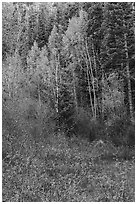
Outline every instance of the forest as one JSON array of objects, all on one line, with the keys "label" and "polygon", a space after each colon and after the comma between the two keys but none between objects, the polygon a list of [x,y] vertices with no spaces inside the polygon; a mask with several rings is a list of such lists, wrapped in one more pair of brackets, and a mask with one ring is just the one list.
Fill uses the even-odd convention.
[{"label": "forest", "polygon": [[2,2],[2,9],[2,202],[135,202],[135,196],[135,2]]}]

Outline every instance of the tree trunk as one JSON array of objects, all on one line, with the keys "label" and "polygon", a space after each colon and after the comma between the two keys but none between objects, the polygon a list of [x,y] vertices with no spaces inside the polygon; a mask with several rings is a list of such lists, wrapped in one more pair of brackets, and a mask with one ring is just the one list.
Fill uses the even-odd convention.
[{"label": "tree trunk", "polygon": [[92,101],[91,89],[90,82],[89,73],[89,69],[88,62],[87,55],[84,51],[85,57],[86,59],[85,60],[87,69],[86,70],[88,83],[88,87],[90,100],[90,103],[93,116],[93,118],[95,114],[94,113],[94,107]]},{"label": "tree trunk", "polygon": [[94,83],[94,79],[92,67],[91,60],[89,53],[87,43],[87,39],[86,41],[86,48],[87,54],[89,61],[91,73],[91,79],[93,88],[94,102],[94,116],[96,119],[97,113],[96,115],[97,111],[97,103],[95,89]]},{"label": "tree trunk", "polygon": [[133,122],[133,111],[132,98],[131,83],[130,77],[131,79],[130,75],[129,64],[129,60],[128,50],[127,39],[127,35],[128,34],[124,33],[124,45],[126,57],[126,69],[127,75],[128,89],[128,95],[129,105],[130,117]]},{"label": "tree trunk", "polygon": [[97,66],[95,54],[93,41],[92,44],[93,57],[94,66],[96,77],[97,79]]},{"label": "tree trunk", "polygon": [[41,112],[41,102],[40,89],[40,85],[38,81],[38,117],[40,120]]},{"label": "tree trunk", "polygon": [[[78,59],[78,62],[81,69],[81,70],[83,70],[83,68],[81,64],[81,61],[79,57],[79,54],[77,53],[77,59]],[[81,93],[81,99],[80,100],[80,104],[83,105],[83,97]],[[87,78],[85,74],[85,81],[87,81]],[[78,52],[78,51],[77,51]]]},{"label": "tree trunk", "polygon": [[59,60],[59,56],[58,54],[58,58],[57,60],[55,56],[55,67],[56,65],[55,75],[56,89],[56,106],[55,104],[57,115],[58,113],[58,96],[59,92],[58,85],[58,66]]},{"label": "tree trunk", "polygon": [[103,115],[102,102],[102,94],[103,84],[104,78],[103,67],[100,61],[98,54],[97,53],[96,58],[98,62],[99,70],[100,70],[98,74],[98,108],[99,118],[102,119],[103,119]]},{"label": "tree trunk", "polygon": [[96,95],[96,109],[98,117],[99,115],[99,110],[100,112],[99,107],[99,101],[98,94],[99,88],[98,79],[97,66],[96,57],[94,47],[94,45],[92,41],[92,46],[93,58],[94,66],[96,81],[97,91],[95,91]]},{"label": "tree trunk", "polygon": [[40,86],[38,82],[38,100],[40,108],[41,106],[41,101],[40,90]]},{"label": "tree trunk", "polygon": [[76,82],[75,78],[76,80],[75,76],[75,72],[73,68],[72,73],[73,71],[72,75],[73,73],[73,86],[74,96],[74,100],[76,109],[76,113],[78,113],[78,105],[77,100],[76,89],[75,80]]}]

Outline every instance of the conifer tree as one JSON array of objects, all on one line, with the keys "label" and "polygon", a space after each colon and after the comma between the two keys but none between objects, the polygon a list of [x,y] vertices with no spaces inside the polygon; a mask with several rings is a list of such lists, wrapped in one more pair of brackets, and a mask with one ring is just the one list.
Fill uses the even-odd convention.
[{"label": "conifer tree", "polygon": [[[134,55],[134,37],[133,12],[134,14],[132,4],[124,2],[120,3],[106,3],[104,7],[104,20],[102,24],[102,29],[104,32],[104,37],[102,42],[102,46],[101,61],[105,70],[105,72],[109,73],[112,72],[118,72],[121,76],[121,72],[123,76],[127,78],[128,96],[129,112],[132,120],[133,118],[133,108],[132,101],[131,80],[131,75],[130,77],[131,68],[130,66],[131,56]],[[132,52],[130,51],[132,46]]]}]

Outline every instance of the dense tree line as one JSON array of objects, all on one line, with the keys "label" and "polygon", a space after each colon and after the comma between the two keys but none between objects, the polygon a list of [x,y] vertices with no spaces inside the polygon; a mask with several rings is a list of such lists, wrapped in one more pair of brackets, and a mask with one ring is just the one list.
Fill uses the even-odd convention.
[{"label": "dense tree line", "polygon": [[[100,2],[79,2],[41,3],[2,3],[2,31],[3,77],[3,100],[5,104],[9,101],[22,101],[26,99],[31,99],[31,104],[27,101],[22,103],[23,107],[29,106],[28,117],[39,118],[41,122],[49,110],[52,114],[52,118],[55,122],[58,130],[64,128],[69,135],[77,132],[83,134],[83,129],[90,133],[88,129],[92,121],[95,131],[100,127],[96,125],[104,123],[107,124],[115,118],[126,117],[130,121],[134,122],[135,98],[135,5],[131,2]],[[35,102],[35,112],[32,108]]]}]

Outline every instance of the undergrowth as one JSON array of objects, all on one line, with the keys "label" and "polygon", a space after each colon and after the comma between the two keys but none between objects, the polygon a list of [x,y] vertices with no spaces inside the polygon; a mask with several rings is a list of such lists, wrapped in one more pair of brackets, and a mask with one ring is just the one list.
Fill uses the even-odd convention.
[{"label": "undergrowth", "polygon": [[[101,153],[99,153],[102,144],[107,150],[108,145],[97,141],[90,144],[88,141],[81,143],[75,140],[66,140],[64,134],[60,133],[59,135],[55,135],[49,138],[46,143],[34,143],[30,141],[28,146],[26,145],[28,142],[28,136],[24,135],[24,144],[20,147],[20,151],[17,151],[12,154],[6,155],[3,159],[3,202],[94,202],[110,202],[124,202],[128,201],[133,202],[135,199],[134,190],[135,192],[135,168],[134,159],[128,160],[121,160],[117,157],[111,158],[110,161],[107,157],[103,158]],[[113,151],[112,156],[116,155],[117,151]]]}]

